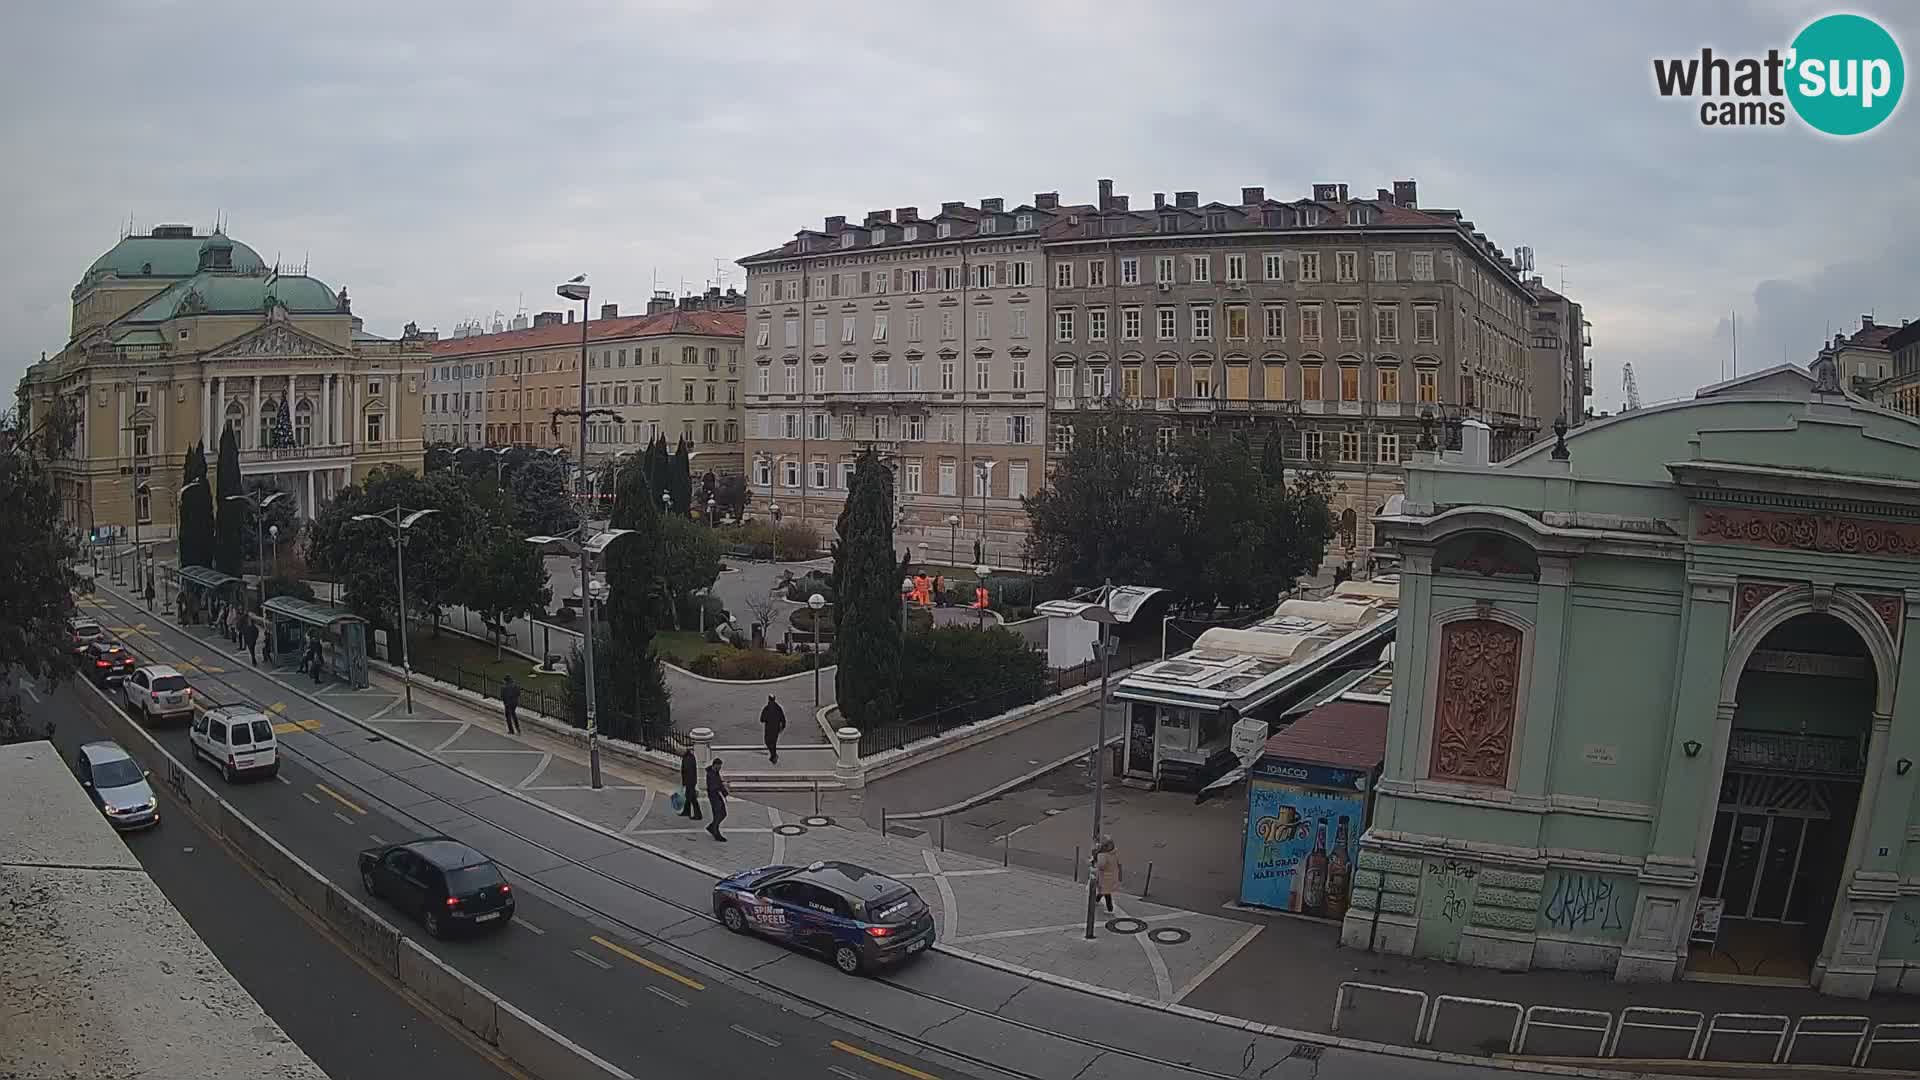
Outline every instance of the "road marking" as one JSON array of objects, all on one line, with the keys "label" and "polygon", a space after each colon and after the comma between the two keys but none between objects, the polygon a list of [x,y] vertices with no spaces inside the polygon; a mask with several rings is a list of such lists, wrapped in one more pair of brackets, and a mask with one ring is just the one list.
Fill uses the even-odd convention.
[{"label": "road marking", "polygon": [[312,732],[320,730],[323,726],[323,721],[315,720],[307,720],[303,721],[286,721],[274,724],[273,729],[277,735],[282,735],[299,732]]},{"label": "road marking", "polygon": [[274,778],[283,785],[292,786],[292,782],[286,777],[276,773]]},{"label": "road marking", "polygon": [[[540,761],[520,783],[516,786],[521,789],[525,789],[537,779],[548,768],[555,756],[551,753],[542,753]],[[780,861],[776,858],[776,862]]]},{"label": "road marking", "polygon": [[321,805],[320,800],[313,796],[311,793],[304,791],[300,793],[302,797],[317,806]]},{"label": "road marking", "polygon": [[827,1070],[846,1080],[865,1080],[867,1079],[836,1065],[830,1065]]},{"label": "road marking", "polygon": [[597,957],[578,949],[573,950],[574,955],[604,970],[610,970],[612,965],[605,961]]},{"label": "road marking", "polygon": [[30,685],[23,683],[21,689],[29,695],[35,703],[41,703],[41,698],[34,691]]},{"label": "road marking", "polygon": [[620,945],[595,934],[591,940],[605,948],[622,956],[631,961],[659,974],[672,979],[696,991],[703,991],[705,988],[703,984],[627,949]]},{"label": "road marking", "polygon": [[782,1044],[774,1039],[741,1026],[734,1024],[729,1027],[737,1033],[770,1047],[777,1048]]},{"label": "road marking", "polygon": [[368,833],[368,835],[370,840],[377,846],[385,846],[387,842],[377,834]]},{"label": "road marking", "polygon": [[315,787],[348,809],[362,816],[366,815],[367,811],[328,786],[317,782]]},{"label": "road marking", "polygon": [[284,714],[287,705],[283,702],[275,702],[267,707],[266,711],[275,715]]},{"label": "road marking", "polygon": [[332,815],[343,824],[352,827],[354,823],[352,819],[337,811],[333,811]]},{"label": "road marking", "polygon": [[516,916],[511,925],[516,925],[538,936],[544,936],[547,931],[529,922],[523,917]]},{"label": "road marking", "polygon": [[935,1076],[910,1066],[873,1053],[839,1040],[835,1040],[830,1043],[832,1047],[867,1061],[893,1070],[919,1080],[939,1080]]},{"label": "road marking", "polygon": [[461,723],[457,730],[441,742],[433,747],[433,752],[438,753],[444,751],[465,734],[471,727],[471,723]]},{"label": "road marking", "polygon": [[649,986],[645,988],[651,993],[666,1000],[675,1005],[684,1008],[689,1005],[686,1001],[672,994],[657,987]]}]

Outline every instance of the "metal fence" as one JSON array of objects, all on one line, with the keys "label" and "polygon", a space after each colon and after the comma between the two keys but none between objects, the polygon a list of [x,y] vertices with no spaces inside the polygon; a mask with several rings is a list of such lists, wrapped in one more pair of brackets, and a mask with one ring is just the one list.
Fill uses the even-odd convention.
[{"label": "metal fence", "polygon": [[[637,723],[619,711],[601,706],[597,716],[597,725],[602,735],[637,743],[649,749],[678,753],[691,744],[685,732],[673,724],[662,725]],[[500,680],[488,672],[433,658],[422,658],[412,664],[415,673],[499,701]],[[573,715],[564,690],[551,688],[543,681],[521,683],[520,711],[541,715],[576,728],[583,726]]]}]

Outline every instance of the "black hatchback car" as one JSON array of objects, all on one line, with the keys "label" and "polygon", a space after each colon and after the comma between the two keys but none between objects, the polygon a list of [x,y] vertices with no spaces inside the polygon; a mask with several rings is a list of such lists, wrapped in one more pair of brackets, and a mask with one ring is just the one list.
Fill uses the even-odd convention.
[{"label": "black hatchback car", "polygon": [[131,651],[119,643],[105,638],[99,638],[86,645],[82,651],[80,663],[83,670],[100,685],[116,683],[128,677],[136,668],[138,661]]},{"label": "black hatchback car", "polygon": [[511,887],[494,863],[484,855],[454,839],[434,837],[365,850],[357,857],[363,885],[369,895],[383,898],[420,919],[428,934],[438,939],[455,932],[505,925],[513,918],[515,904]]},{"label": "black hatchback car", "polygon": [[747,871],[719,881],[713,892],[714,913],[728,929],[738,933],[757,933],[826,955],[843,973],[852,974],[888,966],[926,951],[935,941],[934,921],[927,905],[910,886],[871,870],[846,862],[817,862],[804,867],[770,866]]}]

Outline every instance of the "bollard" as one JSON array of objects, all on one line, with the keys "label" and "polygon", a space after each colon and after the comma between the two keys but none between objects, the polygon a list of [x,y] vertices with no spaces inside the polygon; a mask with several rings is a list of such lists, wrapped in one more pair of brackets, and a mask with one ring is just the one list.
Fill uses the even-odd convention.
[{"label": "bollard", "polygon": [[1079,854],[1080,848],[1076,845],[1073,860],[1073,880],[1076,884],[1079,880],[1078,876],[1079,860]]},{"label": "bollard", "polygon": [[946,824],[946,819],[944,816],[940,819],[939,850],[944,853],[946,850],[945,838]]},{"label": "bollard", "polygon": [[1150,892],[1153,862],[1150,860],[1147,866],[1144,885],[1140,895],[1143,898],[1147,897]]},{"label": "bollard", "polygon": [[1010,866],[1010,833],[1003,836],[1003,867]]},{"label": "bollard", "polygon": [[813,810],[815,818],[820,816],[820,793],[819,784],[816,779],[812,784],[813,792]]},{"label": "bollard", "polygon": [[882,818],[881,825],[881,832],[884,839],[888,834],[888,815],[887,810],[883,805],[881,813]]}]

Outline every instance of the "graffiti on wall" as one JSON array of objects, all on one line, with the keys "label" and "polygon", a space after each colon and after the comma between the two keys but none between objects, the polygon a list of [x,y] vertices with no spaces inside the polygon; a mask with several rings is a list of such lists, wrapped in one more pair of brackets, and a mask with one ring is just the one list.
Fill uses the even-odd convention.
[{"label": "graffiti on wall", "polygon": [[1910,962],[1920,962],[1920,902],[1905,899],[1896,905],[1886,934],[1882,955],[1884,959],[1904,960]]},{"label": "graffiti on wall", "polygon": [[1554,869],[1548,872],[1543,886],[1539,925],[1542,930],[1574,936],[1625,939],[1631,926],[1638,885],[1631,878],[1587,871]]},{"label": "graffiti on wall", "polygon": [[1453,859],[1430,859],[1425,862],[1418,900],[1414,953],[1417,957],[1452,962],[1456,956],[1460,935],[1470,918],[1477,889],[1478,865]]}]

